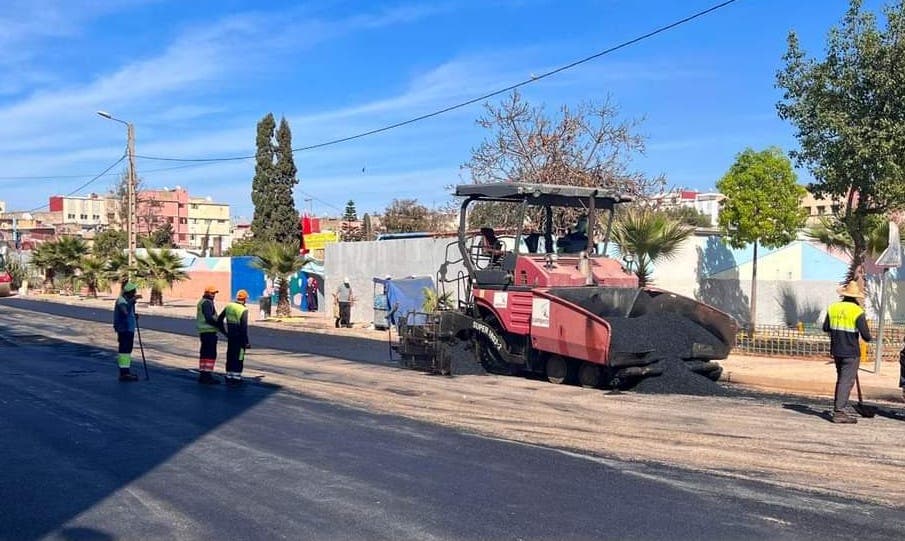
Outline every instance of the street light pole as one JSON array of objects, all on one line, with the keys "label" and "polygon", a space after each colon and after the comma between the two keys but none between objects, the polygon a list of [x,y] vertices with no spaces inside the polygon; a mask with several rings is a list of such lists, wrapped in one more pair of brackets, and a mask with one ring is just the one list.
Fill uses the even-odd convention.
[{"label": "street light pole", "polygon": [[136,239],[136,200],[135,187],[136,183],[135,166],[135,143],[134,128],[133,124],[114,117],[109,113],[105,111],[97,111],[98,116],[123,124],[127,127],[127,146],[128,168],[127,211],[128,260],[131,267],[135,261]]}]

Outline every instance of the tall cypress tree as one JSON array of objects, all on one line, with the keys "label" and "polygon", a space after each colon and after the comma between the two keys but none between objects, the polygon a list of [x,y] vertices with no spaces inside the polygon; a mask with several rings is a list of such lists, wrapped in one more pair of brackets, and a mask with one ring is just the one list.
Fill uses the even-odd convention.
[{"label": "tall cypress tree", "polygon": [[296,175],[297,171],[293,158],[291,130],[288,121],[282,117],[276,133],[276,161],[274,173],[275,188],[274,192],[275,202],[271,219],[271,228],[274,240],[281,243],[293,242],[298,240],[300,231],[299,214],[295,206],[293,190],[298,182]]},{"label": "tall cypress tree", "polygon": [[257,123],[256,154],[256,161],[255,174],[252,186],[252,201],[254,205],[254,215],[251,227],[252,234],[257,241],[264,242],[274,240],[273,227],[273,218],[275,214],[277,186],[275,180],[274,151],[273,138],[275,126],[275,120],[272,113],[268,113]]}]

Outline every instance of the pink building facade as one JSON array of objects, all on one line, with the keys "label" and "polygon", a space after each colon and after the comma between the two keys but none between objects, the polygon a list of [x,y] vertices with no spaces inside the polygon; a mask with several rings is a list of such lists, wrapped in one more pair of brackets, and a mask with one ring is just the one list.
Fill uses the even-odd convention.
[{"label": "pink building facade", "polygon": [[174,231],[173,240],[178,248],[190,248],[188,209],[189,197],[188,191],[178,187],[174,189],[146,190],[139,192],[137,199],[137,235],[146,235],[162,227],[165,223],[169,223]]}]

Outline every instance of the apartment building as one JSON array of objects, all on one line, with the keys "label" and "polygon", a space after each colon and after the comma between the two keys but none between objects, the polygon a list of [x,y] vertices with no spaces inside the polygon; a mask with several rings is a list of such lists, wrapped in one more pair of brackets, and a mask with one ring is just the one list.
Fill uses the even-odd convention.
[{"label": "apartment building", "polygon": [[178,187],[172,189],[166,188],[154,190],[142,190],[137,194],[136,231],[139,236],[148,235],[152,232],[157,230],[168,222],[173,230],[173,242],[179,248],[190,248],[188,216],[189,194],[185,189]]},{"label": "apartment building", "polygon": [[117,207],[118,202],[115,198],[94,194],[87,196],[63,196],[57,195],[49,198],[49,210],[47,222],[55,226],[61,231],[89,237],[96,233],[109,227],[113,218],[118,215]]},{"label": "apartment building", "polygon": [[204,198],[190,198],[188,202],[188,248],[200,251],[209,256],[219,256],[230,247],[232,239],[232,227],[230,215],[230,208],[228,204],[215,202],[209,197]]},{"label": "apartment building", "polygon": [[801,207],[807,210],[807,226],[813,226],[819,224],[823,218],[831,217],[838,208],[840,203],[829,198],[817,198],[812,194],[809,191],[802,200]]},{"label": "apartment building", "polygon": [[721,202],[726,198],[723,194],[716,192],[699,192],[685,189],[658,195],[652,198],[655,203],[661,208],[690,207],[709,217],[712,226],[717,226]]}]

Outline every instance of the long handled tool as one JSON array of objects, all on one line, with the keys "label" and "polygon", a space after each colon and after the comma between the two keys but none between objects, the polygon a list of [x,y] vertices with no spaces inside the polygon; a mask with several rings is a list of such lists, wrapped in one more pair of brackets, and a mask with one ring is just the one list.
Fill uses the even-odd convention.
[{"label": "long handled tool", "polygon": [[140,327],[138,323],[138,319],[136,316],[136,328],[139,346],[140,351],[143,363],[145,375],[145,381],[149,380],[149,374],[142,341]]},{"label": "long handled tool", "polygon": [[864,404],[863,401],[862,391],[858,375],[856,372],[856,384],[858,396],[858,401],[856,405],[853,405],[853,409],[861,416],[867,418],[871,418],[875,417],[877,410],[874,406]]}]

